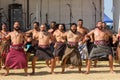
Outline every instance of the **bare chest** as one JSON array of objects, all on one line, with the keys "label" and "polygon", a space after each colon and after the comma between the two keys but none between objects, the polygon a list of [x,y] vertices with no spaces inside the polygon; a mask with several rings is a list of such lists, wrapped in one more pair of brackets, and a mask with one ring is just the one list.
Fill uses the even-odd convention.
[{"label": "bare chest", "polygon": [[46,40],[50,38],[50,37],[48,33],[39,33],[39,39],[42,40]]},{"label": "bare chest", "polygon": [[68,39],[78,39],[79,37],[79,35],[78,34],[68,33],[67,38]]}]

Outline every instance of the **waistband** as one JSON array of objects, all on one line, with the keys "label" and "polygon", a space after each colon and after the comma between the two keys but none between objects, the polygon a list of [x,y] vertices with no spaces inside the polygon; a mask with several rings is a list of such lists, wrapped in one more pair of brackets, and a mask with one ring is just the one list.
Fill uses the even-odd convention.
[{"label": "waistband", "polygon": [[96,40],[98,41],[94,41],[95,46],[96,45],[101,45],[106,46],[110,43],[108,41],[102,40]]},{"label": "waistband", "polygon": [[49,45],[38,45],[38,47],[43,48],[49,48],[51,46]]},{"label": "waistband", "polygon": [[74,42],[68,42],[67,45],[69,48],[78,48],[78,43]]},{"label": "waistband", "polygon": [[55,43],[59,45],[66,44],[64,42],[57,42]]},{"label": "waistband", "polygon": [[78,42],[67,42],[68,45],[74,46],[78,46]]},{"label": "waistband", "polygon": [[10,45],[10,48],[18,50],[20,49],[24,49],[24,46],[22,45]]}]

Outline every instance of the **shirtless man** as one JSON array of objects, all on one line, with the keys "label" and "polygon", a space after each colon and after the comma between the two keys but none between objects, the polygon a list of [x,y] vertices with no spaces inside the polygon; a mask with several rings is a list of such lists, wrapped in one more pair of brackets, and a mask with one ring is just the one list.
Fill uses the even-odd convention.
[{"label": "shirtless man", "polygon": [[[37,44],[36,38],[36,34],[38,34],[39,30],[39,23],[38,22],[34,22],[33,25],[33,29],[26,32],[26,35],[30,35],[32,37],[32,41],[28,44],[28,42],[26,38],[26,46],[31,45],[32,45],[29,51],[27,51],[27,56],[29,61],[30,52],[31,53],[33,53],[35,55],[34,51],[35,53],[35,47]],[[27,36],[25,37],[27,38]],[[30,43],[31,43],[31,44],[30,45]]]},{"label": "shirtless man", "polygon": [[[8,52],[9,51],[10,41],[2,40],[0,45],[1,47],[0,53],[2,57],[2,62],[1,60],[2,64],[2,68],[6,67],[4,66],[5,62],[5,59]],[[8,33],[7,28],[7,24],[6,23],[2,23],[2,30],[0,31],[1,35],[1,38],[7,36]]]},{"label": "shirtless man", "polygon": [[91,31],[87,34],[85,39],[88,40],[86,39],[90,38],[90,36],[94,34],[94,45],[95,45],[92,50],[88,58],[88,60],[86,74],[89,74],[90,70],[91,60],[95,60],[102,57],[108,57],[109,58],[110,72],[113,73],[114,73],[113,68],[113,63],[112,50],[110,46],[109,45],[109,40],[111,36],[112,38],[112,34],[108,33],[108,31],[102,29],[102,23],[100,20],[97,24],[97,27],[93,30]]},{"label": "shirtless man", "polygon": [[50,33],[55,33],[53,32],[57,29],[56,26],[56,22],[54,21],[53,20],[50,24],[50,29],[47,31]]},{"label": "shirtless man", "polygon": [[58,61],[59,64],[59,61],[62,57],[64,54],[64,53],[66,46],[65,42],[66,42],[65,38],[63,37],[65,32],[64,28],[66,27],[62,24],[59,24],[58,28],[53,34],[53,36],[55,40],[54,51],[55,61]]},{"label": "shirtless man", "polygon": [[115,60],[117,60],[117,61],[120,65],[120,29],[119,29],[117,34],[114,34],[113,37],[114,37],[113,40],[114,42],[112,43],[117,44],[117,48],[116,53]]},{"label": "shirtless man", "polygon": [[54,74],[54,72],[55,62],[54,57],[50,49],[50,44],[52,41],[52,35],[46,31],[46,26],[45,25],[41,25],[40,28],[40,32],[37,34],[35,35],[37,36],[36,38],[38,41],[38,47],[36,51],[36,53],[33,59],[32,64],[32,75],[36,74],[35,73],[35,64],[36,66],[35,62],[39,59],[42,59],[40,58],[47,60],[45,61],[49,61],[50,59],[51,63],[50,61],[51,65],[51,73]]},{"label": "shirtless man", "polygon": [[[81,56],[81,57],[84,61],[85,59],[87,64],[88,53],[87,44],[85,43],[86,44],[79,45],[79,49]],[[83,20],[81,19],[79,19],[77,23],[77,31],[80,32],[83,36],[84,37],[89,31],[87,28],[83,27]],[[81,48],[82,48],[82,49],[81,50]]]},{"label": "shirtless man", "polygon": [[81,71],[81,64],[82,66],[81,61],[81,55],[79,53],[78,48],[78,44],[82,39],[82,35],[78,32],[77,31],[77,25],[74,23],[72,23],[69,31],[67,31],[64,35],[64,36],[67,41],[67,46],[65,52],[65,54],[63,56],[61,66],[62,64],[62,73],[64,73],[65,68],[66,64],[70,64],[69,63],[73,65],[74,66],[78,66],[79,71]]},{"label": "shirtless man", "polygon": [[26,77],[28,75],[27,70],[27,60],[24,50],[23,45],[24,39],[24,35],[20,30],[20,26],[19,22],[15,22],[14,25],[14,31],[10,32],[4,39],[11,40],[11,43],[10,50],[6,58],[5,64],[6,70],[7,71],[4,75],[6,76],[9,75],[9,69],[12,69],[10,68],[15,69],[20,69],[24,68],[25,73]]},{"label": "shirtless man", "polygon": [[89,31],[87,28],[83,27],[83,20],[81,19],[79,19],[77,25],[77,31],[80,32],[84,37]]},{"label": "shirtless man", "polygon": [[39,32],[39,23],[38,22],[34,22],[33,24],[34,28],[33,29],[26,32],[27,33],[31,34],[32,33],[33,40],[35,38],[37,33]]},{"label": "shirtless man", "polygon": [[[50,29],[47,31],[52,34],[53,34],[56,29],[57,29],[56,24],[55,20],[54,22],[53,20],[50,24]],[[54,51],[54,43],[53,41],[50,45],[51,50]]]}]

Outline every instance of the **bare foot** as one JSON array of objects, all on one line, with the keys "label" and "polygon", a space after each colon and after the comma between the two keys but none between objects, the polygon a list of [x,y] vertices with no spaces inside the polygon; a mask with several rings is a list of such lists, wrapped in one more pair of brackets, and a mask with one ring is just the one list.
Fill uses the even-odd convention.
[{"label": "bare foot", "polygon": [[4,74],[2,75],[4,76],[8,76],[10,74],[6,73]]},{"label": "bare foot", "polygon": [[25,76],[31,76],[29,74],[25,73]]},{"label": "bare foot", "polygon": [[35,72],[31,72],[33,73],[30,73],[30,75],[35,75]]},{"label": "bare foot", "polygon": [[110,73],[115,74],[116,72],[112,70],[111,72],[110,70]]},{"label": "bare foot", "polygon": [[53,73],[53,75],[57,73],[53,72],[51,72],[52,75]]},{"label": "bare foot", "polygon": [[86,70],[85,74],[89,74],[88,70],[87,72]]}]

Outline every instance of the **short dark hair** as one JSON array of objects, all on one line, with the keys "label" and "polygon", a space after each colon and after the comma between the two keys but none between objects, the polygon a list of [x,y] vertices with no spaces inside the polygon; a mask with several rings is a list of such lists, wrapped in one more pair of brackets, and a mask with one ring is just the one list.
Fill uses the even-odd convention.
[{"label": "short dark hair", "polygon": [[59,25],[61,25],[65,28],[62,30],[66,31],[66,28],[64,23],[60,23]]},{"label": "short dark hair", "polygon": [[74,25],[77,27],[77,24],[75,23],[71,23],[70,28]]},{"label": "short dark hair", "polygon": [[78,21],[83,21],[83,19],[78,19]]},{"label": "short dark hair", "polygon": [[56,22],[54,21],[50,22],[56,24]]},{"label": "short dark hair", "polygon": [[35,22],[32,24],[37,24],[37,26],[39,26],[39,22]]}]

